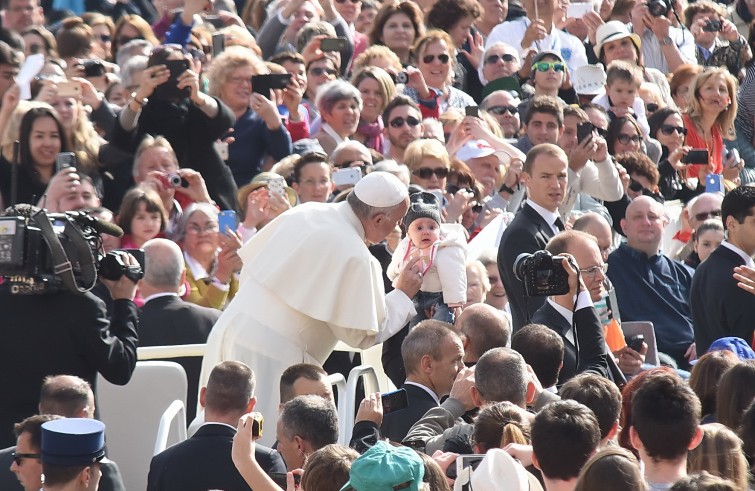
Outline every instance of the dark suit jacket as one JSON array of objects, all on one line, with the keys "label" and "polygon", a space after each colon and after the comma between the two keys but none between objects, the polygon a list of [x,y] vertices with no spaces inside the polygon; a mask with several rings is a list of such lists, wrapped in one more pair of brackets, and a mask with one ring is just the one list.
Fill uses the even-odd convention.
[{"label": "dark suit jacket", "polygon": [[[192,437],[167,449],[153,457],[150,466],[147,491],[173,491],[177,490],[188,491],[206,491],[210,489],[221,489],[227,491],[246,491],[251,490],[235,467],[231,455],[233,438],[237,430],[227,425],[218,423],[207,423],[199,428]],[[256,445],[255,458],[265,472],[286,472],[286,467],[277,451],[261,445]]]},{"label": "dark suit jacket", "polygon": [[[15,446],[0,450],[0,490],[5,491],[24,491],[23,487],[16,477],[14,473],[9,470],[12,462],[12,453],[16,450]],[[101,468],[102,474],[99,485],[98,491],[125,491],[125,487],[118,467],[116,463],[108,459],[104,459],[101,463]]]},{"label": "dark suit jacket", "polygon": [[498,268],[508,297],[512,315],[514,332],[527,323],[527,318],[531,316],[543,305],[546,297],[530,297],[525,299],[524,285],[514,276],[513,267],[516,258],[523,253],[533,253],[539,250],[543,250],[554,233],[550,225],[529,205],[525,204],[517,214],[502,235],[498,253]]},{"label": "dark suit jacket", "polygon": [[577,310],[574,316],[575,332],[577,347],[565,336],[572,326],[566,320],[550,303],[546,302],[533,316],[533,322],[543,324],[557,332],[563,339],[565,348],[563,366],[559,374],[558,386],[578,374],[585,372],[594,373],[610,379],[620,385],[626,382],[606,346],[601,323],[594,308],[584,308]]},{"label": "dark suit jacket", "polygon": [[401,442],[408,433],[410,428],[430,409],[439,406],[429,393],[422,388],[412,384],[405,384],[402,387],[407,391],[408,407],[404,409],[398,410],[384,415],[381,431],[382,436],[396,442]]},{"label": "dark suit jacket", "polygon": [[[199,306],[182,300],[177,296],[165,296],[152,299],[141,308],[139,331],[140,346],[157,346],[205,343],[212,327],[220,315],[220,310]],[[201,357],[186,357],[174,360],[182,365],[187,375],[188,383],[187,406],[187,422],[191,422],[194,418],[196,412],[198,391],[198,384],[201,367]]]},{"label": "dark suit jacket", "polygon": [[701,355],[705,353],[712,342],[722,337],[734,336],[744,339],[748,344],[752,343],[755,320],[755,296],[737,287],[737,281],[732,277],[734,268],[745,264],[745,260],[733,251],[721,245],[695,271],[690,291],[690,304],[697,352]]}]

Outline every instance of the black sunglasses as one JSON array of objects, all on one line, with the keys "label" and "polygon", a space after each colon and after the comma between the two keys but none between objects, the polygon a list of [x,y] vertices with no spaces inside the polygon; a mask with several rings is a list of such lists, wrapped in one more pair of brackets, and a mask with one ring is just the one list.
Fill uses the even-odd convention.
[{"label": "black sunglasses", "polygon": [[630,142],[635,143],[640,143],[642,139],[643,138],[639,135],[618,134],[620,135],[617,136],[618,141],[623,144],[629,144]]},{"label": "black sunglasses", "polygon": [[701,222],[710,218],[717,218],[721,217],[723,211],[719,210],[715,210],[708,212],[704,212],[698,213],[695,215],[695,219],[700,222]]},{"label": "black sunglasses", "polygon": [[628,187],[628,188],[634,192],[640,192],[644,190],[644,188],[642,184],[637,181],[633,180],[635,179],[630,178],[630,183]]},{"label": "black sunglasses", "polygon": [[449,174],[449,169],[444,167],[440,167],[435,169],[429,168],[422,168],[418,169],[413,172],[414,174],[422,179],[430,179],[434,173],[439,179],[446,178]]},{"label": "black sunglasses", "polygon": [[494,54],[488,56],[485,60],[485,64],[494,64],[501,60],[506,63],[515,61],[517,59],[513,55],[509,54],[505,54],[499,55]]},{"label": "black sunglasses", "polygon": [[[429,64],[433,62],[435,60],[436,56],[436,55],[428,54],[423,56],[422,60],[425,64]],[[439,54],[441,55],[437,55],[437,57],[439,61],[443,64],[448,64],[450,58],[448,54]]]},{"label": "black sunglasses", "polygon": [[22,453],[12,452],[12,458],[17,466],[21,466],[23,459],[37,459],[41,458],[41,454],[37,453],[31,454],[33,453]]},{"label": "black sunglasses", "polygon": [[410,116],[406,118],[401,117],[397,117],[390,121],[390,126],[394,128],[399,128],[403,127],[405,123],[412,127],[416,127],[422,122],[416,118]]},{"label": "black sunglasses", "polygon": [[511,116],[518,114],[518,108],[515,106],[507,106],[500,105],[496,106],[492,106],[486,110],[493,115],[502,115],[508,112]]},{"label": "black sunglasses", "polygon": [[337,71],[338,70],[321,67],[313,67],[309,69],[309,70],[312,75],[317,77],[321,76],[325,74],[330,75],[328,76],[336,75]]},{"label": "black sunglasses", "polygon": [[688,131],[685,127],[681,126],[674,126],[665,124],[661,126],[661,132],[665,135],[670,135],[676,131],[678,133],[686,136]]},{"label": "black sunglasses", "polygon": [[112,38],[111,37],[109,34],[102,34],[97,37],[103,42],[110,42]]},{"label": "black sunglasses", "polygon": [[657,111],[659,108],[659,104],[655,103],[648,103],[646,106],[646,110],[649,114],[650,113]]}]

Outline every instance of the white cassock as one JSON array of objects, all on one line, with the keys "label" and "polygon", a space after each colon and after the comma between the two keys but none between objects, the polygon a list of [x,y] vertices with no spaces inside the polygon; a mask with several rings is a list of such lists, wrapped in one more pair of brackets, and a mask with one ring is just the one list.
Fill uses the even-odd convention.
[{"label": "white cassock", "polygon": [[339,340],[355,348],[363,349],[384,341],[400,330],[415,313],[411,299],[399,289],[385,295],[381,266],[368,250],[362,225],[347,202],[335,204],[307,203],[288,211],[259,231],[238,253],[244,261],[239,290],[209,334],[199,387],[205,386],[210,372],[215,365],[226,360],[237,360],[248,364],[256,374],[257,411],[265,417],[263,443],[274,442],[278,412],[280,376],[287,367],[302,362],[323,364]]}]

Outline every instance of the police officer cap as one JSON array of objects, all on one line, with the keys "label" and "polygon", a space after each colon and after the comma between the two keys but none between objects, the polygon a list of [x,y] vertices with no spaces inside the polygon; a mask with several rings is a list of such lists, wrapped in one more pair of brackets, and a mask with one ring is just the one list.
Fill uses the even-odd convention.
[{"label": "police officer cap", "polygon": [[42,462],[62,466],[86,466],[102,459],[105,454],[105,424],[97,420],[81,418],[65,418],[47,422],[42,425],[41,446]]},{"label": "police officer cap", "polygon": [[369,206],[377,208],[386,208],[395,206],[407,199],[408,195],[407,186],[399,179],[391,173],[381,171],[377,171],[369,174],[360,180],[355,186],[353,191],[359,200]]}]

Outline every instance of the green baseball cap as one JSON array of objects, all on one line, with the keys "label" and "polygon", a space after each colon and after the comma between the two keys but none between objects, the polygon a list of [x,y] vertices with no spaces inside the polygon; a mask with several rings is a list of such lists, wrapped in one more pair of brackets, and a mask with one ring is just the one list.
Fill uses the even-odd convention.
[{"label": "green baseball cap", "polygon": [[410,483],[406,491],[418,491],[423,482],[424,470],[423,462],[417,453],[408,447],[400,446],[393,446],[384,441],[379,441],[362,455],[353,462],[350,471],[350,479],[339,491],[346,491],[352,489],[359,491],[393,491],[395,486]]}]

